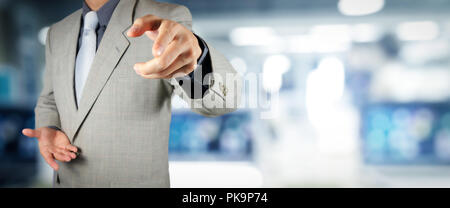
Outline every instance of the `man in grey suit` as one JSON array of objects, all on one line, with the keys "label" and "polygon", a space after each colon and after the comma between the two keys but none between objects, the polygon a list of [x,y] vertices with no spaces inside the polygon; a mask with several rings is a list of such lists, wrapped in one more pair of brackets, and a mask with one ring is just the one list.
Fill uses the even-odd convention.
[{"label": "man in grey suit", "polygon": [[218,52],[191,31],[192,19],[189,10],[183,6],[146,0],[84,0],[83,8],[51,26],[47,35],[46,52],[46,64],[43,89],[35,109],[36,129],[23,129],[25,136],[38,138],[40,153],[49,165],[55,170],[53,187],[169,187],[168,156],[168,143],[171,114],[171,95],[176,94],[184,99],[194,112],[207,116],[218,116],[235,110],[238,104],[241,81],[228,61]]}]

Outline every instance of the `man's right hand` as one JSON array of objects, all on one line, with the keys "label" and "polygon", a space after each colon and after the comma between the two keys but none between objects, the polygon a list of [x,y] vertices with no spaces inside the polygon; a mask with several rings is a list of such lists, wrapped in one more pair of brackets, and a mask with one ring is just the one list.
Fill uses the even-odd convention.
[{"label": "man's right hand", "polygon": [[67,136],[61,131],[46,127],[35,129],[36,130],[30,129],[23,129],[22,133],[26,136],[32,138],[38,138],[39,149],[41,154],[47,163],[56,171],[60,168],[54,159],[64,162],[68,162],[77,157],[75,153],[79,150],[75,146],[71,145],[69,140]]}]

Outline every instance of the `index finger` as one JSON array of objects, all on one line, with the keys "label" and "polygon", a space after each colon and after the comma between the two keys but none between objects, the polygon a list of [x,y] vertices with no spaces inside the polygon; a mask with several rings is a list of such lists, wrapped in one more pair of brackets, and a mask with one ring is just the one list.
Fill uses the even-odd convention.
[{"label": "index finger", "polygon": [[152,15],[146,15],[135,20],[131,28],[128,30],[127,35],[130,37],[138,37],[142,35],[147,31],[153,31],[158,29],[161,23],[162,19],[156,16]]}]

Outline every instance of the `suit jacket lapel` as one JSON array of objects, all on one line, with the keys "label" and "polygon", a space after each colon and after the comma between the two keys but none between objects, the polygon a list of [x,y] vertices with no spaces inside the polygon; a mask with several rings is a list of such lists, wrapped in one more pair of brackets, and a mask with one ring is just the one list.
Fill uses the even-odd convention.
[{"label": "suit jacket lapel", "polygon": [[[64,98],[62,99],[64,102],[64,107],[71,117],[75,117],[77,112],[76,104],[75,99],[74,85],[74,81],[75,61],[77,52],[78,38],[81,21],[82,10],[80,9],[68,17],[68,23],[64,25],[63,31],[67,32],[62,40],[62,43],[67,44],[65,49],[58,60],[62,70],[62,87]],[[69,135],[73,130],[71,125],[70,128],[65,129],[67,135]]]},{"label": "suit jacket lapel", "polygon": [[95,102],[116,66],[129,45],[129,42],[126,36],[126,31],[132,24],[132,17],[134,9],[135,0],[129,0],[125,1],[120,1],[115,10],[108,25],[104,35],[98,48],[87,79],[83,91],[75,122],[74,130],[70,136],[68,137],[73,139]]}]

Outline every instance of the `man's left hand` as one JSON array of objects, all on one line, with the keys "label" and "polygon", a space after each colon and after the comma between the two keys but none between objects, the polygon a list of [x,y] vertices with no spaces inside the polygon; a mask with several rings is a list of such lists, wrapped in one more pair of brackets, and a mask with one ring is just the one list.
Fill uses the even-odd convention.
[{"label": "man's left hand", "polygon": [[136,73],[145,78],[150,79],[163,79],[184,76],[192,72],[197,66],[197,60],[201,55],[202,51],[199,45],[197,37],[188,29],[181,24],[167,19],[162,19],[153,15],[149,15],[136,19],[127,34],[130,37],[138,37],[144,34],[146,34],[154,43],[152,50],[153,55],[155,58],[146,62],[140,63],[136,63],[134,66]]}]

